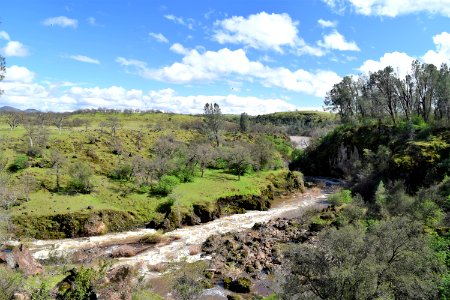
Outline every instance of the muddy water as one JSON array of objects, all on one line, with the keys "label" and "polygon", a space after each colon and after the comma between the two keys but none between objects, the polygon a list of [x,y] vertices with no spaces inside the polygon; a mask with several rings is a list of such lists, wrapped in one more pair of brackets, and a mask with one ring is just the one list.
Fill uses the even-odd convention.
[{"label": "muddy water", "polygon": [[[185,260],[191,262],[208,258],[200,257],[199,246],[211,235],[250,228],[257,222],[266,222],[275,218],[298,215],[307,208],[324,205],[327,196],[331,191],[327,189],[320,190],[316,188],[308,190],[305,194],[298,193],[275,200],[271,209],[267,211],[248,211],[247,213],[228,216],[206,223],[195,226],[185,227],[164,234],[168,237],[175,240],[168,244],[157,245],[133,257],[119,259],[118,264],[129,264],[140,263],[143,267],[142,272],[147,274],[150,266],[170,262]],[[29,243],[28,247],[35,258],[45,260],[52,256],[63,256],[67,257],[80,250],[112,246],[118,244],[124,244],[124,241],[131,242],[136,241],[147,234],[156,232],[152,229],[142,229],[138,230],[119,233],[113,233],[101,236],[82,238],[55,240],[36,240]]]}]

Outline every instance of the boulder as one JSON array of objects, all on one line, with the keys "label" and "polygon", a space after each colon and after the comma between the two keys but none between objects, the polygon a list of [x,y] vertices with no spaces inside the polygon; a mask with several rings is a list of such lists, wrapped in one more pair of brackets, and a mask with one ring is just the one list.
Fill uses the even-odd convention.
[{"label": "boulder", "polygon": [[38,274],[44,271],[42,265],[37,262],[32,256],[28,249],[22,244],[11,248],[6,248],[0,249],[0,263],[6,263],[10,268],[14,269],[18,269],[22,271],[26,276],[30,276]]},{"label": "boulder", "polygon": [[98,215],[93,215],[88,219],[84,225],[84,231],[87,236],[94,236],[106,234],[108,231],[108,229],[106,225],[101,219]]},{"label": "boulder", "polygon": [[111,257],[115,258],[124,257],[132,257],[136,255],[137,253],[136,249],[134,247],[127,245],[122,245],[124,246],[119,246],[119,247],[112,251]]}]

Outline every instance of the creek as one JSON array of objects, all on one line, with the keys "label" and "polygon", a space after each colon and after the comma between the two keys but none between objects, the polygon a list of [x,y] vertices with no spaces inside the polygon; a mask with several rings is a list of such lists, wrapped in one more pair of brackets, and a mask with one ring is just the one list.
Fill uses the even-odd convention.
[{"label": "creek", "polygon": [[[207,223],[177,229],[163,234],[164,238],[170,242],[154,245],[132,257],[122,257],[117,259],[116,264],[141,264],[143,273],[150,274],[151,267],[163,263],[181,261],[193,262],[202,259],[208,259],[208,257],[202,257],[199,250],[202,243],[211,235],[243,230],[250,228],[256,223],[263,223],[273,219],[284,217],[290,218],[300,215],[305,209],[325,206],[327,197],[339,183],[325,179],[319,179],[323,188],[315,188],[309,189],[304,193],[297,193],[275,199],[272,204],[272,208],[266,211],[249,211],[245,213],[226,216]],[[103,249],[102,255],[106,257],[121,245],[130,243],[155,232],[155,229],[140,229],[131,231],[118,233],[112,233],[101,236],[55,240],[34,240],[26,244],[35,259],[46,260],[55,257],[64,257],[68,258],[80,251],[88,252],[92,249]]]}]

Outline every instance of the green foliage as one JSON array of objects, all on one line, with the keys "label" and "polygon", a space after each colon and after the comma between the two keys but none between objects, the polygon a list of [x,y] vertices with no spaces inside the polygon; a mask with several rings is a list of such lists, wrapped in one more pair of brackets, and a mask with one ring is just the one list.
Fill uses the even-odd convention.
[{"label": "green foliage", "polygon": [[121,163],[110,173],[110,177],[113,179],[118,180],[130,180],[132,176],[133,170],[133,168],[131,164],[125,163]]},{"label": "green foliage", "polygon": [[69,167],[68,174],[69,172],[70,179],[68,183],[67,190],[71,192],[90,193],[92,189],[92,184],[91,180],[93,173],[89,165],[81,161],[77,161]]},{"label": "green foliage", "polygon": [[174,283],[172,287],[173,293],[176,300],[189,300],[198,299],[198,297],[202,291],[203,287],[201,283],[197,279],[192,277],[185,273],[182,274],[182,275],[176,278]]},{"label": "green foliage", "polygon": [[51,300],[52,298],[50,295],[51,290],[49,286],[46,282],[42,282],[40,286],[35,290],[32,292],[31,296],[31,300]]},{"label": "green foliage", "polygon": [[18,291],[24,286],[24,282],[22,274],[18,272],[11,270],[7,266],[0,265],[0,300],[12,300],[14,293]]},{"label": "green foliage", "polygon": [[284,283],[280,299],[318,298],[329,299],[431,299],[436,297],[438,293],[440,262],[433,254],[424,237],[422,226],[405,218],[395,218],[388,221],[381,221],[368,228],[358,225],[347,225],[339,229],[329,229],[320,233],[318,242],[315,246],[304,244],[293,247],[287,254],[290,264],[290,274]]},{"label": "green foliage", "polygon": [[25,155],[18,155],[14,160],[12,164],[9,166],[8,170],[11,172],[16,172],[23,169],[27,168],[28,164],[28,157]]},{"label": "green foliage", "polygon": [[95,270],[81,266],[78,270],[74,271],[72,281],[70,288],[66,290],[63,294],[63,299],[70,300],[74,300],[89,299],[93,295],[92,282],[95,278],[96,274]]},{"label": "green foliage", "polygon": [[350,203],[352,200],[352,198],[351,191],[347,189],[343,189],[333,194],[328,197],[328,201],[332,204],[337,206],[341,206],[341,205]]},{"label": "green foliage", "polygon": [[180,182],[180,181],[177,176],[169,175],[163,175],[157,184],[152,186],[151,190],[153,194],[162,196],[166,196],[170,194],[173,190]]}]

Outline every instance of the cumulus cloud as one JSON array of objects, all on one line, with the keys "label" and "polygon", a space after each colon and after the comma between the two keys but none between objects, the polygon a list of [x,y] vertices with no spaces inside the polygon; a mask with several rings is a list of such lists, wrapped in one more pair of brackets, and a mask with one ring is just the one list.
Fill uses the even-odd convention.
[{"label": "cumulus cloud", "polygon": [[422,60],[427,63],[433,64],[439,68],[443,63],[449,64],[450,60],[450,34],[446,32],[442,32],[442,33],[434,36],[433,41],[436,46],[436,50],[428,50],[422,58]]},{"label": "cumulus cloud", "polygon": [[284,13],[280,14],[261,12],[257,14],[250,15],[246,18],[241,16],[235,16],[222,20],[217,20],[214,24],[215,28],[213,39],[221,44],[231,43],[232,44],[241,44],[256,49],[273,50],[283,54],[283,48],[287,47],[294,53],[300,55],[306,54],[320,56],[324,54],[320,49],[308,45],[298,34],[298,22],[292,20],[288,14]]},{"label": "cumulus cloud", "polygon": [[385,53],[378,61],[372,60],[366,60],[363,64],[359,69],[362,73],[368,74],[371,72],[375,72],[389,66],[393,67],[394,71],[401,77],[411,73],[411,65],[415,58],[408,55],[408,54],[401,52],[394,52],[390,53]]},{"label": "cumulus cloud", "polygon": [[162,43],[169,43],[169,40],[161,33],[156,33],[150,32],[149,35],[151,37],[155,40]]},{"label": "cumulus cloud", "polygon": [[324,36],[323,41],[319,41],[317,44],[322,47],[327,49],[331,49],[343,51],[360,51],[360,49],[356,43],[356,42],[352,41],[350,42],[345,39],[345,37],[336,30],[333,31],[333,32]]},{"label": "cumulus cloud", "polygon": [[29,55],[29,52],[26,46],[24,46],[21,42],[17,41],[8,41],[7,45],[1,49],[3,54],[8,57],[24,57]]},{"label": "cumulus cloud", "polygon": [[86,63],[95,64],[100,64],[100,61],[97,59],[92,58],[87,56],[81,55],[70,55],[66,57],[68,58],[77,61]]},{"label": "cumulus cloud", "polygon": [[386,53],[378,60],[366,60],[358,70],[366,74],[371,72],[375,72],[388,66],[392,66],[395,72],[401,77],[411,73],[411,65],[414,60],[418,59],[423,62],[434,65],[439,68],[442,63],[450,64],[450,34],[446,32],[442,32],[441,34],[438,34],[433,37],[433,41],[437,49],[427,51],[422,57],[413,57],[403,52],[396,52]]},{"label": "cumulus cloud", "polygon": [[26,68],[20,66],[14,65],[6,68],[5,79],[4,77],[4,82],[28,83],[29,83],[34,80],[35,74]]},{"label": "cumulus cloud", "polygon": [[45,19],[42,23],[43,25],[48,26],[59,26],[65,28],[65,27],[69,27],[76,28],[78,25],[78,20],[69,18],[65,16],[59,16],[57,17],[53,17]]},{"label": "cumulus cloud", "polygon": [[157,109],[168,112],[185,113],[201,113],[205,102],[216,102],[221,106],[224,113],[232,113],[236,114],[244,112],[251,114],[260,114],[278,111],[296,110],[296,106],[281,99],[263,99],[255,97],[243,97],[232,94],[226,95],[197,95],[185,96],[179,95],[172,89],[153,90],[146,92],[139,89],[126,89],[120,86],[112,86],[104,88],[98,87],[89,88],[77,86],[72,83],[56,83],[48,82],[38,83],[34,82],[34,73],[24,67],[12,66],[7,69],[7,76],[2,86],[6,93],[2,97],[2,105],[10,105],[21,109],[34,108],[42,110],[63,111],[69,111],[84,108],[90,108],[105,107],[117,109]]},{"label": "cumulus cloud", "polygon": [[298,37],[298,32],[297,28],[298,22],[294,22],[287,13],[279,14],[262,12],[257,14],[251,15],[247,18],[240,16],[236,16],[215,22],[216,30],[213,38],[221,44],[227,43],[242,44],[258,49],[273,49],[281,53],[281,46],[294,46]]},{"label": "cumulus cloud", "polygon": [[4,31],[0,31],[0,39],[3,39],[9,41],[11,40],[9,35],[8,33]]},{"label": "cumulus cloud", "polygon": [[326,28],[330,27],[333,28],[337,26],[337,22],[333,21],[326,20],[320,19],[319,18],[318,23],[321,27]]},{"label": "cumulus cloud", "polygon": [[243,49],[233,50],[226,48],[215,51],[208,51],[201,53],[194,49],[189,51],[180,45],[178,45],[175,50],[184,55],[181,61],[158,69],[149,68],[145,62],[121,57],[116,58],[116,62],[125,67],[128,72],[135,73],[144,78],[173,83],[186,84],[186,83],[212,81],[229,77],[240,78],[243,80],[257,80],[263,85],[269,87],[279,87],[291,91],[302,92],[320,97],[324,96],[331,86],[341,79],[335,72],[319,70],[311,72],[301,69],[293,71],[283,67],[275,68],[266,66],[260,62],[250,60]]},{"label": "cumulus cloud", "polygon": [[323,0],[327,5],[341,13],[348,5],[358,13],[365,15],[370,15],[394,17],[413,13],[426,12],[432,14],[440,14],[447,17],[450,17],[450,0],[442,0],[438,1],[434,0],[389,0]]}]

